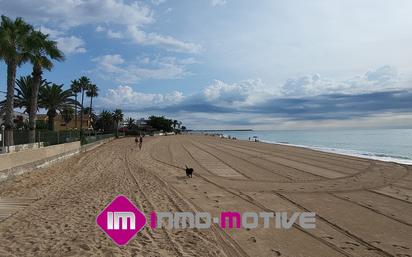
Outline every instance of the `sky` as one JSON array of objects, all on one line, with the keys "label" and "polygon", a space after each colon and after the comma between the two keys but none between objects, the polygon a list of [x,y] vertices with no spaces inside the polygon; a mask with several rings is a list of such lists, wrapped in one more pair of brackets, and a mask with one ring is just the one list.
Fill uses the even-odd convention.
[{"label": "sky", "polygon": [[[322,129],[361,128],[412,128],[412,29],[412,2],[408,0],[310,0],[292,0],[288,1],[266,0],[149,0],[145,1],[109,0],[0,0],[0,13],[13,18],[22,17],[57,42],[67,58],[63,63],[56,63],[52,71],[43,73],[45,79],[69,88],[71,81],[84,75],[99,87],[99,95],[94,101],[96,111],[122,109],[127,117],[139,118],[151,115],[162,115],[180,120],[190,129]],[[0,63],[0,90],[4,92],[6,81],[6,65]],[[26,64],[18,69],[18,76],[31,74],[31,65]]]}]

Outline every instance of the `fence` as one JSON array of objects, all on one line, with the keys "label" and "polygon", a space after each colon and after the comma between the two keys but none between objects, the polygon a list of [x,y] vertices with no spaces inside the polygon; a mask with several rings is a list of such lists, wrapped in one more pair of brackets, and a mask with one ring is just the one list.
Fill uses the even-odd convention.
[{"label": "fence", "polygon": [[[77,141],[80,141],[80,131],[60,131],[40,130],[36,130],[35,140],[36,146],[48,146],[66,143]],[[112,131],[103,133],[99,132],[85,131],[84,134],[84,140],[82,140],[82,144],[92,143],[97,141],[115,136],[115,132]],[[23,145],[29,144],[29,130],[14,130],[13,133],[14,140],[14,144],[11,148],[22,148]],[[0,153],[6,151],[5,147],[1,146],[7,146],[7,141],[5,144],[5,137],[0,130]],[[119,132],[119,136],[124,136],[124,133]],[[8,149],[9,151],[12,149]]]},{"label": "fence", "polygon": [[[57,131],[41,130],[37,130],[36,133],[35,142],[38,143],[42,142],[43,146],[47,146],[78,141],[80,140],[80,135],[79,131]],[[29,144],[29,131],[25,130],[13,130],[14,140],[14,145]]]}]

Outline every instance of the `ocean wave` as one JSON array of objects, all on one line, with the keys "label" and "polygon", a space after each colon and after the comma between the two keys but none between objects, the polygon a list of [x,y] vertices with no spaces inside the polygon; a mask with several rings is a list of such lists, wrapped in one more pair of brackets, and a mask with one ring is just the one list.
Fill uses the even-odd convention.
[{"label": "ocean wave", "polygon": [[291,146],[305,148],[325,152],[339,154],[349,156],[362,158],[367,159],[377,160],[387,162],[393,162],[397,163],[402,164],[412,165],[412,159],[408,157],[391,155],[379,153],[374,153],[363,151],[343,149],[336,148],[322,147],[302,145],[295,144],[291,144],[287,142],[276,142],[264,140],[260,140],[263,142],[274,144],[286,145]]}]

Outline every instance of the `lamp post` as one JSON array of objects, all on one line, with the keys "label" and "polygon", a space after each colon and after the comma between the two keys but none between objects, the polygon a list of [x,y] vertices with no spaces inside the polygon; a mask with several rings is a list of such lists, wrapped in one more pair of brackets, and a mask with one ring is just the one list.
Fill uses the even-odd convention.
[{"label": "lamp post", "polygon": [[1,140],[2,138],[2,152],[4,148],[5,132],[4,134],[5,129],[5,125],[3,125],[5,124],[1,125],[2,136]]}]

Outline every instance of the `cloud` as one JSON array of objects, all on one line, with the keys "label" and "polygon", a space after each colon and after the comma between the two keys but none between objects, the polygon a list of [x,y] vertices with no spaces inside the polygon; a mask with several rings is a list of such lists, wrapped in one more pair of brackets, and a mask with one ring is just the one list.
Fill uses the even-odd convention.
[{"label": "cloud", "polygon": [[107,37],[115,39],[119,39],[124,38],[124,34],[120,31],[114,31],[105,27],[98,25],[95,30],[97,32],[106,32],[107,36]]},{"label": "cloud", "polygon": [[109,29],[107,32],[108,37],[111,38],[120,39],[124,37],[123,33],[118,31],[113,31]]},{"label": "cloud", "polygon": [[84,1],[62,0],[57,4],[55,0],[41,0],[35,1],[15,0],[13,1],[2,1],[2,10],[7,13],[16,16],[23,16],[32,21],[44,24],[53,24],[66,29],[82,25],[99,24],[113,24],[132,25],[140,26],[154,22],[151,8],[139,2],[126,3],[125,1],[115,0]]},{"label": "cloud", "polygon": [[[410,86],[405,87],[402,77],[391,66],[384,66],[355,77],[358,83],[350,83],[353,79],[336,82],[326,78],[322,78],[319,74],[304,76],[287,80],[283,85],[278,87],[268,85],[260,79],[253,79],[232,83],[216,80],[197,93],[189,94],[174,91],[169,93],[159,94],[151,94],[135,91],[131,87],[121,86],[110,90],[104,98],[104,106],[114,105],[118,108],[123,108],[129,113],[172,115],[176,118],[180,119],[193,128],[204,128],[204,124],[211,128],[233,128],[288,129],[326,127],[334,128],[351,127],[406,127],[412,124],[412,90]],[[120,55],[112,55],[101,59],[106,71],[116,73],[118,68],[123,66],[125,62]],[[140,58],[140,64],[148,65],[167,60],[162,59]],[[177,63],[176,59],[170,58],[167,63]],[[365,89],[364,83],[370,83]]]},{"label": "cloud", "polygon": [[392,90],[410,88],[409,81],[405,81],[405,79],[400,76],[395,68],[391,66],[385,65],[374,70],[370,70],[363,75],[354,77],[346,80],[338,81],[322,77],[318,74],[301,76],[297,78],[290,78],[283,84],[282,89],[283,94],[287,96],[314,96],[322,94],[332,94],[337,93],[352,94],[356,94],[386,90]]},{"label": "cloud", "polygon": [[226,4],[228,2],[225,0],[212,0],[211,3],[213,7],[217,6],[221,6]]},{"label": "cloud", "polygon": [[151,3],[155,5],[159,5],[164,3],[167,1],[165,0],[150,0]]},{"label": "cloud", "polygon": [[80,53],[85,53],[86,51],[85,46],[84,48],[85,43],[82,39],[75,36],[71,36],[67,37],[60,37],[56,39],[59,49],[61,49],[65,54]]},{"label": "cloud", "polygon": [[139,92],[134,91],[130,86],[119,86],[113,89],[109,89],[107,94],[99,99],[98,108],[117,108],[121,108],[125,111],[131,111],[142,110],[153,107],[160,108],[167,108],[167,106],[179,104],[184,98],[182,93],[178,91],[174,91],[166,94],[154,94]]},{"label": "cloud", "polygon": [[[182,111],[202,113],[222,113],[220,114],[240,113],[271,116],[279,118],[286,118],[292,120],[313,120],[336,119],[349,119],[353,117],[366,116],[379,113],[390,112],[407,112],[412,110],[412,89],[410,89],[369,92],[352,94],[338,93],[298,96],[292,97],[288,95],[283,95],[272,88],[268,87],[260,80],[248,80],[231,84],[217,80],[198,93],[186,95],[181,94],[180,100],[171,104],[167,105],[167,110],[162,107],[155,104],[149,105],[150,109],[159,109],[163,111],[174,112],[180,112]],[[107,71],[116,70],[117,66],[112,64],[122,64],[124,60],[117,56],[111,56],[110,61],[106,68]],[[139,105],[135,109],[142,111],[146,107]],[[132,91],[135,95],[142,93]]]},{"label": "cloud", "polygon": [[[65,30],[76,27],[86,25],[98,25],[95,30],[98,32],[107,31],[108,38],[121,38],[127,35],[135,42],[139,44],[162,47],[170,51],[193,53],[197,53],[201,50],[201,46],[196,44],[185,42],[177,39],[171,36],[167,36],[152,32],[147,32],[142,28],[155,22],[152,9],[148,5],[136,1],[129,3],[122,0],[98,0],[84,1],[62,0],[57,4],[54,0],[41,0],[35,1],[16,0],[12,1],[2,1],[2,11],[8,15],[15,16],[22,16],[33,22]],[[119,25],[123,27],[123,31],[115,31],[104,28],[110,25]],[[153,2],[159,4],[165,1],[161,0],[156,0]],[[101,26],[103,23],[105,27]]]},{"label": "cloud", "polygon": [[96,27],[95,31],[98,32],[102,32],[106,30],[105,28],[99,25],[99,26]]},{"label": "cloud", "polygon": [[58,48],[66,54],[66,55],[78,53],[84,53],[86,52],[85,43],[83,39],[76,36],[67,36],[65,32],[60,30],[52,29],[44,26],[40,26],[39,30],[46,34],[48,34],[52,40],[56,41],[58,45]]},{"label": "cloud", "polygon": [[165,36],[155,33],[147,33],[135,26],[128,26],[128,31],[127,29],[129,35],[133,41],[139,44],[148,45],[158,45],[170,51],[180,52],[187,53],[199,53],[202,49],[201,45],[190,43],[184,42],[176,39],[170,36]]},{"label": "cloud", "polygon": [[96,72],[103,78],[113,80],[123,84],[130,84],[138,82],[145,79],[177,79],[189,74],[184,63],[180,63],[176,58],[169,57],[153,59],[147,57],[142,59],[141,63],[126,63],[122,56],[117,54],[112,55],[106,55],[97,57],[91,60],[97,63],[97,68]]},{"label": "cloud", "polygon": [[266,85],[259,78],[254,80],[248,80],[230,84],[219,80],[215,80],[212,84],[208,86],[203,90],[202,95],[207,102],[212,103],[221,106],[247,106],[255,104],[263,101],[269,97],[276,95],[276,90],[272,89]]}]

